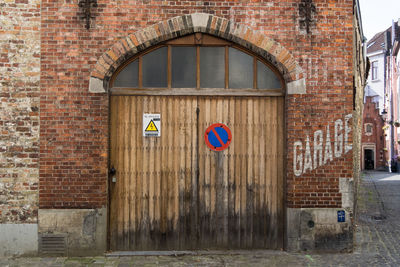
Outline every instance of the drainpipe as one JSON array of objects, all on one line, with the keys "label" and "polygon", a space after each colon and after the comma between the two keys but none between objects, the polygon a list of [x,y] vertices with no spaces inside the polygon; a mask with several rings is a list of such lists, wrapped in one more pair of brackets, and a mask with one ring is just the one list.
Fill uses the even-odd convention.
[{"label": "drainpipe", "polygon": [[395,24],[393,20],[392,21],[392,27],[391,40],[389,50],[389,81],[390,96],[391,118],[391,122],[392,122],[390,126],[391,128],[391,148],[390,146],[391,154],[391,160],[394,158],[395,154],[395,140],[395,130],[394,123],[395,119],[394,112],[395,114],[394,99],[394,91],[393,93],[394,88],[393,83],[394,79],[393,48],[394,41],[395,37]]},{"label": "drainpipe", "polygon": [[392,72],[391,59],[392,55],[391,50],[391,40],[389,40],[389,32],[385,30],[384,35],[384,40],[385,44],[384,51],[384,90],[385,88],[384,101],[385,105],[384,106],[387,112],[387,116],[386,125],[388,126],[387,133],[387,142],[386,146],[387,150],[387,159],[388,171],[391,172],[391,163],[393,156],[393,126],[391,122],[393,122],[393,107],[392,103],[393,103],[392,93],[391,78]]}]

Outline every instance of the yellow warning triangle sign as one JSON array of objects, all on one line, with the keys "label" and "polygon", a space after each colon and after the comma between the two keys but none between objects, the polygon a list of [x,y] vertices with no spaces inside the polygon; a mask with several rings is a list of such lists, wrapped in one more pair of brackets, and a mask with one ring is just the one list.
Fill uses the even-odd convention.
[{"label": "yellow warning triangle sign", "polygon": [[148,132],[158,132],[158,130],[154,122],[152,121],[154,120],[151,120],[145,130],[146,132],[150,131]]}]

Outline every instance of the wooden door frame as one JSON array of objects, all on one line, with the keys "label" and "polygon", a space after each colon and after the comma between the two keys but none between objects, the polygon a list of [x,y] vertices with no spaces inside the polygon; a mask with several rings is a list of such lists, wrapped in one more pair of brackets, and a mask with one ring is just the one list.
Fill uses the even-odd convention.
[{"label": "wooden door frame", "polygon": [[[287,207],[286,203],[287,197],[287,154],[288,156],[287,146],[288,142],[287,137],[287,107],[288,105],[286,85],[285,81],[279,71],[267,61],[254,53],[242,47],[230,42],[204,34],[204,36],[210,36],[212,41],[209,45],[215,45],[215,40],[221,40],[220,46],[228,43],[232,46],[252,55],[267,65],[271,67],[281,80],[282,88],[279,90],[272,90],[261,92],[257,92],[238,89],[230,89],[226,88],[223,90],[217,89],[199,90],[196,88],[184,88],[180,90],[168,90],[157,88],[150,88],[130,90],[123,91],[119,89],[113,89],[111,86],[117,74],[128,64],[140,56],[160,47],[166,44],[154,46],[136,55],[121,65],[113,75],[109,83],[111,88],[108,92],[108,165],[108,170],[112,167],[110,158],[111,154],[111,97],[120,95],[141,96],[158,96],[162,95],[167,96],[197,96],[201,97],[208,96],[238,96],[244,97],[248,96],[265,97],[283,97],[284,106],[283,109],[283,134],[282,138],[283,146],[283,170],[282,193],[281,197],[282,205],[281,216],[282,224],[277,227],[282,227],[281,242],[283,250],[287,248],[286,240],[287,234],[286,228],[287,224]],[[111,244],[110,214],[111,204],[111,178],[108,174],[107,183],[107,248],[109,251]],[[167,45],[178,44],[180,39],[176,39],[166,42]],[[187,43],[182,44],[187,46]],[[170,87],[170,80],[168,84]]]}]

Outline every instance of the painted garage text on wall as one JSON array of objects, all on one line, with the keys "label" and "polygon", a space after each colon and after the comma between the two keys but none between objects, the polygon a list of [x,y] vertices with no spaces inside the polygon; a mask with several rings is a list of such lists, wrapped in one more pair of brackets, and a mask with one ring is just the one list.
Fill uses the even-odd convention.
[{"label": "painted garage text on wall", "polygon": [[337,119],[332,126],[334,131],[331,137],[331,128],[329,124],[326,127],[325,131],[321,130],[318,130],[314,132],[311,140],[309,135],[306,136],[305,143],[301,141],[297,141],[294,143],[293,166],[295,176],[299,176],[308,171],[311,171],[332,161],[334,157],[338,158],[347,153],[352,149],[352,143],[348,141],[351,130],[350,121],[352,117],[352,113],[345,116],[344,121],[341,119]]}]

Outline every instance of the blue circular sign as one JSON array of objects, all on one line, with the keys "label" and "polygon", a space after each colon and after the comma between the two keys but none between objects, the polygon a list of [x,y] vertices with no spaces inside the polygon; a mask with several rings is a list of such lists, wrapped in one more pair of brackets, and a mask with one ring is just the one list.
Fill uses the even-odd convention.
[{"label": "blue circular sign", "polygon": [[208,147],[213,150],[216,151],[221,151],[225,149],[229,146],[232,139],[232,137],[230,129],[225,125],[220,123],[216,123],[207,128],[205,132],[205,141]]}]

